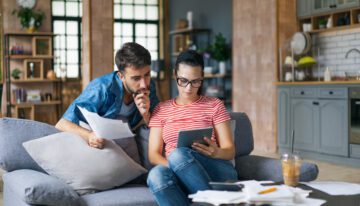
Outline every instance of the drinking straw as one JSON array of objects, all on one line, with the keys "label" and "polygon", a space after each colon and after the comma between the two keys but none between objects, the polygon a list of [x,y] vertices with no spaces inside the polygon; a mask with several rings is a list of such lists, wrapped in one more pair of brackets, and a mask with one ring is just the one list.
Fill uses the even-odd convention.
[{"label": "drinking straw", "polygon": [[291,147],[291,154],[293,154],[294,150],[294,129],[292,130],[292,134]]}]

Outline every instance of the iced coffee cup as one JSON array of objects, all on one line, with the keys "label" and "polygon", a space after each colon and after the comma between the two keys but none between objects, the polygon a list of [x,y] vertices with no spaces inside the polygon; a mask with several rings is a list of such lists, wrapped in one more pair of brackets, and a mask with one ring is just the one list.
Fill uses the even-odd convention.
[{"label": "iced coffee cup", "polygon": [[297,186],[299,181],[300,171],[301,164],[301,160],[299,156],[294,154],[283,154],[282,157],[281,161],[282,165],[282,170],[283,178],[285,185],[292,186]]}]

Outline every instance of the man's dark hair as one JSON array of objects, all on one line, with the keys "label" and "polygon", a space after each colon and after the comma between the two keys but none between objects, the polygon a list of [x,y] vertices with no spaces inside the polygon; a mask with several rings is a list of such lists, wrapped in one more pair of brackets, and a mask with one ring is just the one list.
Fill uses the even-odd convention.
[{"label": "man's dark hair", "polygon": [[[181,52],[177,58],[176,60],[175,67],[175,74],[177,77],[177,74],[179,67],[180,64],[184,64],[195,67],[198,66],[202,67],[201,68],[201,72],[202,78],[204,75],[204,63],[203,56],[193,50],[186,50],[182,52]],[[203,86],[202,85],[199,87],[198,94],[199,95],[201,95]]]},{"label": "man's dark hair", "polygon": [[116,52],[115,61],[118,71],[123,72],[126,67],[131,66],[132,66],[136,68],[141,68],[148,65],[151,65],[151,56],[148,50],[139,44],[133,42],[130,42],[123,44],[123,46]]}]

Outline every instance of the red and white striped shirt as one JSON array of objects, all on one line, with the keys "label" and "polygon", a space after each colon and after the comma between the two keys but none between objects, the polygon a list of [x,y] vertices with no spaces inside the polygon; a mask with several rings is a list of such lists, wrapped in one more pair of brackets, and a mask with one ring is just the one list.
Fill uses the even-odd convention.
[{"label": "red and white striped shirt", "polygon": [[[149,127],[162,127],[162,137],[165,144],[165,151],[167,156],[176,148],[177,144],[178,134],[180,130],[184,130],[201,128],[208,127],[215,127],[213,126],[231,119],[230,116],[225,107],[222,101],[217,98],[204,96],[200,96],[198,100],[190,104],[186,105],[180,105],[176,104],[175,99],[173,99],[160,103],[156,107],[153,112],[150,120]],[[212,137],[215,137],[215,132],[213,131]]]}]

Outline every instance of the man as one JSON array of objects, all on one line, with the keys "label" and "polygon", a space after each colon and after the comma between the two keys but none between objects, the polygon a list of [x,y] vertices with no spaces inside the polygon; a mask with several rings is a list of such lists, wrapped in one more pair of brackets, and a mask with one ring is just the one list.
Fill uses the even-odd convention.
[{"label": "man", "polygon": [[149,51],[137,43],[125,43],[120,50],[116,52],[115,60],[118,71],[108,74],[93,80],[85,89],[74,101],[67,110],[60,121],[56,124],[56,128],[62,131],[66,131],[78,134],[92,147],[99,148],[103,148],[104,143],[104,139],[95,135],[96,134],[78,125],[80,121],[86,122],[86,121],[77,107],[78,106],[82,107],[92,112],[95,112],[104,117],[114,119],[121,119],[127,121],[131,127],[136,126],[142,119],[147,125],[150,118],[150,114],[158,103],[159,101],[156,95],[155,86],[154,82],[151,82],[150,71],[151,57]]}]

